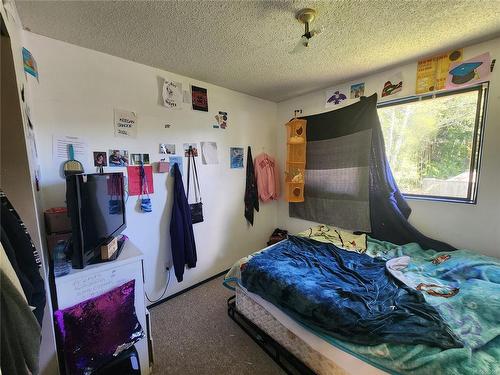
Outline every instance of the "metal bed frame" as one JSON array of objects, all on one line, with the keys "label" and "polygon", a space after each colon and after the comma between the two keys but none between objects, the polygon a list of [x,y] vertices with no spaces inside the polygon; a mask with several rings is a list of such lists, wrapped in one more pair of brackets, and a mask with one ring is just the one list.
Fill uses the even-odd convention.
[{"label": "metal bed frame", "polygon": [[315,373],[301,361],[259,327],[252,322],[236,309],[235,296],[231,296],[227,301],[228,307],[228,316],[242,328],[267,354],[289,375],[315,375]]}]

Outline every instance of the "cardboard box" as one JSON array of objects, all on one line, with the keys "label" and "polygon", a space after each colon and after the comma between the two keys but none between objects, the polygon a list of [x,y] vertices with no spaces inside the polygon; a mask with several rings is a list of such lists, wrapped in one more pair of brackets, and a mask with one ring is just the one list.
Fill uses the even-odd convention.
[{"label": "cardboard box", "polygon": [[44,212],[46,231],[47,234],[60,233],[64,233],[71,232],[71,221],[68,215],[67,208],[63,207],[58,207],[49,209]]}]

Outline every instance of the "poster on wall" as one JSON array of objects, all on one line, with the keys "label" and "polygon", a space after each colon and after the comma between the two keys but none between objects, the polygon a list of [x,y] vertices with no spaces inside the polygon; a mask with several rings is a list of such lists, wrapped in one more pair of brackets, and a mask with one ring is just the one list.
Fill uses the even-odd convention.
[{"label": "poster on wall", "polygon": [[192,86],[192,106],[193,110],[208,112],[208,102],[207,89],[195,86]]},{"label": "poster on wall", "polygon": [[394,95],[401,92],[403,88],[403,80],[402,73],[397,73],[392,76],[385,82],[383,87],[381,91],[381,97],[385,97],[389,96]]},{"label": "poster on wall", "polygon": [[94,151],[93,154],[94,166],[97,167],[105,167],[108,165],[107,162],[107,155],[106,151]]},{"label": "poster on wall", "polygon": [[465,61],[451,64],[446,81],[446,89],[453,89],[463,87],[480,83],[488,80],[491,72],[491,57],[489,52],[487,52]]},{"label": "poster on wall", "polygon": [[57,135],[53,135],[53,160],[60,162],[65,161],[69,159],[69,145],[71,144],[73,147],[75,159],[82,161],[88,160],[88,146],[86,140],[81,137],[71,136]]},{"label": "poster on wall", "polygon": [[243,168],[244,149],[240,147],[231,147],[230,150],[230,168],[232,169],[236,169]]},{"label": "poster on wall", "polygon": [[359,83],[351,85],[350,90],[350,99],[354,99],[359,98],[362,96],[364,96],[365,87],[365,83],[363,82],[364,83]]},{"label": "poster on wall", "polygon": [[334,107],[342,102],[347,99],[345,92],[347,92],[346,90],[340,89],[332,89],[330,90],[326,90],[325,108],[329,108]]},{"label": "poster on wall", "polygon": [[198,148],[197,143],[184,143],[183,146],[184,152],[184,156],[187,157],[189,156],[189,147],[191,147],[194,155],[196,157],[198,157]]},{"label": "poster on wall", "polygon": [[132,153],[130,156],[130,165],[137,165],[146,164],[150,164],[150,159],[149,154],[145,153]]},{"label": "poster on wall", "polygon": [[204,164],[218,164],[218,157],[217,146],[216,142],[201,142],[202,162]]},{"label": "poster on wall", "polygon": [[181,109],[183,100],[182,83],[166,80],[164,80],[162,96],[163,98],[163,105],[170,109]]},{"label": "poster on wall", "polygon": [[109,150],[109,166],[112,167],[125,167],[129,165],[129,155],[127,150],[122,150],[116,149],[114,150]]},{"label": "poster on wall", "polygon": [[115,136],[122,137],[133,138],[137,138],[137,115],[135,112],[118,109],[114,109]]},{"label": "poster on wall", "polygon": [[38,79],[38,71],[36,62],[30,51],[23,47],[22,50],[23,61],[24,71],[29,74]]},{"label": "poster on wall", "polygon": [[172,144],[160,143],[159,148],[159,153],[162,154],[175,154],[175,148],[176,150],[175,144]]},{"label": "poster on wall", "polygon": [[452,63],[462,61],[463,55],[463,49],[457,49],[444,54],[419,61],[417,65],[416,88],[416,93],[419,94],[444,89],[449,69]]},{"label": "poster on wall", "polygon": [[183,175],[183,161],[181,156],[170,156],[169,159],[170,169],[170,173],[173,177],[173,170],[175,169],[172,167],[176,164],[178,165],[181,175]]}]

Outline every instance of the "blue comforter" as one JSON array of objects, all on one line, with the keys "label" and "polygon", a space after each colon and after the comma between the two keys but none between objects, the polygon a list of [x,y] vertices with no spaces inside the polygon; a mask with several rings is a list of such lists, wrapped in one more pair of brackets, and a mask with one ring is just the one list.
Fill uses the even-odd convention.
[{"label": "blue comforter", "polygon": [[384,343],[415,344],[423,344],[445,348],[463,347],[462,343],[442,320],[436,309],[427,303],[421,293],[410,288],[391,276],[386,270],[384,260],[340,249],[333,245],[299,237],[290,237],[289,239],[251,258],[244,266],[241,277],[242,285],[250,291],[259,295],[280,308],[296,320],[316,331],[354,343],[372,345]]}]

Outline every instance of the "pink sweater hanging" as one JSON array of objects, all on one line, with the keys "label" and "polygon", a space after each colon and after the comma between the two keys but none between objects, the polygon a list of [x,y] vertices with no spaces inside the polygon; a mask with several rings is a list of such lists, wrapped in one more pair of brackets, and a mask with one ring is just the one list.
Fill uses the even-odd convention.
[{"label": "pink sweater hanging", "polygon": [[255,172],[259,197],[261,201],[266,202],[272,200],[276,200],[279,198],[280,184],[280,175],[279,175],[277,162],[270,156],[265,153],[262,153],[255,158],[254,163]]}]

